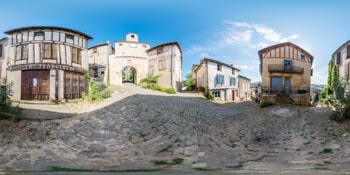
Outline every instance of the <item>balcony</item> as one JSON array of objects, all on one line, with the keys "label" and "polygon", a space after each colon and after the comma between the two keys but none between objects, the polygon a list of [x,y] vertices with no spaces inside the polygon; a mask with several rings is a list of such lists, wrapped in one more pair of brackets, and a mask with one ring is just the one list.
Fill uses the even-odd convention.
[{"label": "balcony", "polygon": [[271,64],[269,65],[268,66],[268,71],[271,73],[277,72],[278,73],[290,73],[303,74],[304,72],[304,68],[296,66],[292,66],[288,65],[288,66],[281,64]]}]

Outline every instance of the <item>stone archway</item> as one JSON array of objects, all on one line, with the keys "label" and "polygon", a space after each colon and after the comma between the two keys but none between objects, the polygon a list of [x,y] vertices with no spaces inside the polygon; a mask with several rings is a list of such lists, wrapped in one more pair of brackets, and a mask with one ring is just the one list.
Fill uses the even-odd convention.
[{"label": "stone archway", "polygon": [[130,66],[127,66],[123,68],[122,71],[122,83],[132,83],[136,84],[137,80],[136,82],[136,70],[135,68]]}]

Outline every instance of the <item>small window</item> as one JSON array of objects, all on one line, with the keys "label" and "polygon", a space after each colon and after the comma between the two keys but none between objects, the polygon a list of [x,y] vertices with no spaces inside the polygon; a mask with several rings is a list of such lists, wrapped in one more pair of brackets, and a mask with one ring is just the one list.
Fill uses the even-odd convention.
[{"label": "small window", "polygon": [[221,71],[222,69],[222,65],[218,64],[217,67],[217,71]]},{"label": "small window", "polygon": [[232,75],[236,74],[235,73],[235,70],[233,68],[232,70]]},{"label": "small window", "polygon": [[123,44],[121,43],[119,43],[119,46],[123,46]]},{"label": "small window", "polygon": [[350,45],[348,45],[347,48],[347,59],[350,58]]},{"label": "small window", "polygon": [[104,75],[104,71],[101,71],[101,75]]},{"label": "small window", "polygon": [[74,47],[73,46],[71,50],[72,58],[72,63],[79,64],[81,64],[81,49],[79,49]]},{"label": "small window", "polygon": [[166,60],[159,60],[158,64],[159,63],[158,65],[158,69],[161,70],[166,69]]},{"label": "small window", "polygon": [[135,35],[131,35],[131,38],[135,38]]},{"label": "small window", "polygon": [[213,91],[212,94],[214,97],[215,98],[220,98],[221,96],[220,95],[220,91]]},{"label": "small window", "polygon": [[24,44],[26,45],[23,45],[22,52],[22,60],[27,60],[28,58],[29,53],[28,52],[28,44]]},{"label": "small window", "polygon": [[158,47],[160,48],[157,48],[157,54],[161,54],[163,52],[163,48],[162,47]]},{"label": "small window", "polygon": [[36,32],[34,32],[34,40],[44,40],[44,32],[40,31]]},{"label": "small window", "polygon": [[236,84],[236,79],[237,78],[233,77],[231,78],[230,79],[230,86],[235,86]]},{"label": "small window", "polygon": [[305,55],[302,54],[301,56],[301,60],[305,61]]},{"label": "small window", "polygon": [[340,64],[341,54],[342,53],[338,52],[336,57],[335,64]]},{"label": "small window", "polygon": [[65,34],[65,42],[68,43],[73,44],[74,42],[74,36],[69,34]]}]

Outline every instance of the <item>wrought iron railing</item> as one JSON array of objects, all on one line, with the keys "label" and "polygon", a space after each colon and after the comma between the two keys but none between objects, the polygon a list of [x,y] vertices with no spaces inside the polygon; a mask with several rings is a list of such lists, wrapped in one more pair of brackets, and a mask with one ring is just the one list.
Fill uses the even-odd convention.
[{"label": "wrought iron railing", "polygon": [[268,71],[272,73],[272,72],[289,73],[293,73],[302,74],[304,73],[304,69],[303,67],[293,66],[286,65],[280,64],[269,64],[268,67]]},{"label": "wrought iron railing", "polygon": [[262,93],[267,94],[275,94],[284,93],[301,94],[305,94],[310,93],[310,87],[306,87],[290,88],[288,93],[287,91],[286,93],[286,89],[282,88],[276,88],[266,87],[262,87]]}]

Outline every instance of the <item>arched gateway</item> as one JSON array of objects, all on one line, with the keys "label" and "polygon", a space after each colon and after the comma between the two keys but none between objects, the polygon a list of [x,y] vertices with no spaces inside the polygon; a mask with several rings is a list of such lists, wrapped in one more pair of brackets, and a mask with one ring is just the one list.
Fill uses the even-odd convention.
[{"label": "arched gateway", "polygon": [[137,77],[136,74],[136,69],[130,66],[127,66],[123,68],[122,71],[122,83],[132,83],[136,84],[137,83],[136,78]]}]

